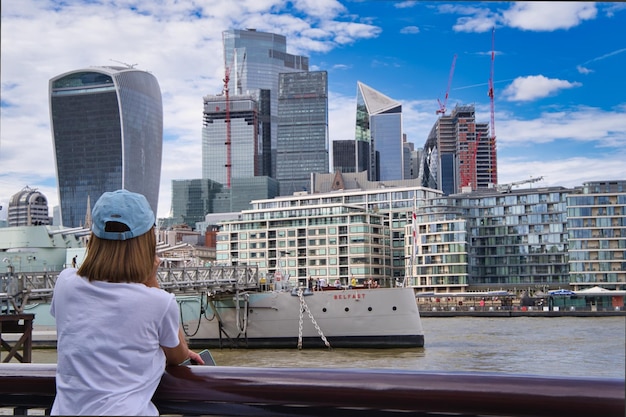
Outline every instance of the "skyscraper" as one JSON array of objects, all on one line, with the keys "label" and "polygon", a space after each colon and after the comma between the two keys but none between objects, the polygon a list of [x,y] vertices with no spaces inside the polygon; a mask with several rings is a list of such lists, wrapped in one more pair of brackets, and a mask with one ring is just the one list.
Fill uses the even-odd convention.
[{"label": "skyscraper", "polygon": [[[402,126],[402,107],[400,103],[390,98],[362,83],[357,82],[356,140],[368,142],[369,146],[368,164],[364,167],[358,166],[356,171],[367,170],[369,181],[403,180],[404,172]],[[357,165],[362,157],[357,156]]]},{"label": "skyscraper", "polygon": [[258,96],[261,127],[261,143],[259,147],[262,161],[262,175],[275,177],[276,160],[278,113],[278,77],[280,73],[308,71],[309,67],[309,57],[287,54],[286,37],[281,35],[257,31],[253,29],[239,30],[232,29],[223,32],[223,40],[225,67],[229,68],[230,75],[229,90],[233,95],[242,94],[253,94]]},{"label": "skyscraper", "polygon": [[329,172],[328,113],[328,91],[327,72],[323,71],[310,72],[285,73],[279,74],[278,104],[279,121],[278,125],[277,142],[276,179],[280,182],[280,195],[289,195],[299,191],[310,190],[311,172],[324,173]]},{"label": "skyscraper", "polygon": [[50,221],[47,198],[40,192],[36,189],[25,187],[19,192],[13,195],[9,201],[8,214],[8,226],[14,226],[50,225]]},{"label": "skyscraper", "polygon": [[153,74],[130,67],[105,66],[74,70],[52,78],[49,83],[51,124],[56,163],[62,225],[68,227],[76,227],[84,225],[89,200],[95,203],[102,193],[122,188],[145,195],[153,210],[157,212],[161,166],[163,134],[163,114],[160,88]]},{"label": "skyscraper", "polygon": [[[258,131],[259,125],[257,101],[251,96],[238,95],[229,97],[229,122],[226,119],[226,100],[224,95],[204,96],[204,104],[202,138],[202,178],[211,180],[230,187],[229,174],[233,178],[246,178],[262,175],[258,155]],[[228,123],[230,123],[230,146],[226,142],[226,132]],[[230,151],[230,170],[227,169],[228,154]]]},{"label": "skyscraper", "polygon": [[203,221],[206,214],[216,211],[210,206],[214,204],[215,196],[223,191],[223,185],[209,179],[190,179],[188,180],[172,180],[172,217],[176,223],[183,223],[193,228],[197,222]]}]

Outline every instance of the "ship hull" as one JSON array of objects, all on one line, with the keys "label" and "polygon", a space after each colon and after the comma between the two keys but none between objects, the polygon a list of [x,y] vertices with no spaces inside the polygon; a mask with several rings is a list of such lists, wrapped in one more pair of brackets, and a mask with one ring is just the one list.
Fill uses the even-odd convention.
[{"label": "ship hull", "polygon": [[[253,292],[216,297],[211,303],[205,295],[181,295],[177,297],[179,303],[184,331],[191,348],[326,348],[411,348],[424,346],[424,336],[417,305],[412,288],[379,288],[375,289],[350,289],[326,291],[316,291],[300,296],[288,291]],[[35,314],[32,338],[34,347],[56,347],[55,323],[49,312],[49,303],[38,303],[26,307],[24,312]],[[9,340],[20,335],[6,335]]]},{"label": "ship hull", "polygon": [[234,295],[208,302],[203,297],[179,297],[185,332],[191,347],[279,348],[335,347],[340,348],[381,348],[424,347],[424,337],[419,314],[413,291],[409,288],[379,288],[375,289],[347,289],[327,291],[315,291],[299,296],[295,292],[275,291]]}]

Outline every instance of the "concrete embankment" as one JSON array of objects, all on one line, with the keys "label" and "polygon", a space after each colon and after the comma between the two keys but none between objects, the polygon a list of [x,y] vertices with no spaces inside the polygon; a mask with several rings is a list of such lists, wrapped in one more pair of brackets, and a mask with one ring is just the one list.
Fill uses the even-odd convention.
[{"label": "concrete embankment", "polygon": [[511,310],[476,311],[460,310],[439,310],[435,311],[426,309],[424,310],[420,309],[420,316],[423,317],[569,317],[610,317],[621,316],[626,317],[626,311],[622,310],[616,311],[582,311],[578,310],[572,311],[567,310],[561,311],[552,311],[535,310],[531,311]]}]

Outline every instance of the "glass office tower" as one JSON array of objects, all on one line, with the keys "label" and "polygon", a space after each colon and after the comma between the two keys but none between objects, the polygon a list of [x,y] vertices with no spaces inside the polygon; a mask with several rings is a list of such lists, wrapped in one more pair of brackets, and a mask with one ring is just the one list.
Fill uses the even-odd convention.
[{"label": "glass office tower", "polygon": [[[245,30],[228,30],[223,32],[223,41],[225,66],[230,69],[229,92],[234,95],[241,94],[253,94],[258,95],[259,107],[262,122],[270,120],[261,127],[261,142],[260,146],[263,170],[262,175],[275,177],[275,153],[277,145],[278,105],[278,77],[280,73],[308,71],[309,67],[309,61],[308,57],[287,54],[286,37],[281,35],[257,31],[253,29]],[[269,110],[266,104],[269,97]]]},{"label": "glass office tower", "polygon": [[172,180],[172,217],[178,223],[182,223],[186,224],[192,228],[195,228],[197,222],[203,222],[206,214],[215,212],[212,206],[217,195],[223,191],[223,185],[209,179],[191,179],[189,180]]},{"label": "glass office tower", "polygon": [[[258,150],[258,110],[257,101],[251,96],[238,95],[229,97],[229,114],[231,135],[230,152],[230,178],[247,178],[261,175],[261,170],[257,160]],[[202,138],[202,178],[211,180],[226,186],[230,185],[227,163],[228,146],[227,141],[226,100],[224,95],[204,96],[204,104]]]},{"label": "glass office tower", "polygon": [[[356,140],[369,142],[369,153],[366,167],[358,166],[357,171],[367,170],[369,181],[379,181],[402,180],[404,176],[402,122],[402,107],[400,103],[359,82],[357,82],[357,95]],[[361,158],[357,155],[357,165]]]},{"label": "glass office tower", "polygon": [[157,212],[162,154],[163,130],[162,98],[159,85],[153,74],[129,67],[105,66],[75,70],[52,78],[49,82],[51,125],[56,164],[62,224],[67,227],[85,226],[89,200],[92,204],[105,192],[122,188],[145,195],[155,213]]},{"label": "glass office tower", "polygon": [[280,195],[290,195],[296,192],[310,190],[311,172],[327,173],[329,169],[328,136],[328,91],[327,72],[323,71],[313,72],[284,73],[279,75],[278,106],[279,117],[278,130],[278,140],[276,168],[276,179],[280,182]]}]

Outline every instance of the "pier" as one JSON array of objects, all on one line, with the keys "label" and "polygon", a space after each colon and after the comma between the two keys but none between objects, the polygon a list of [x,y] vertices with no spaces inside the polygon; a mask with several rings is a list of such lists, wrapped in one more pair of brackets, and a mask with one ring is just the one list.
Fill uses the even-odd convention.
[{"label": "pier", "polygon": [[[0,314],[0,358],[4,364],[14,358],[23,363],[30,363],[32,355],[32,333],[34,314]],[[3,334],[21,334],[11,347],[11,343],[3,338]],[[6,350],[8,353],[6,357],[2,357],[2,350]],[[19,353],[21,347],[22,353]]]}]

